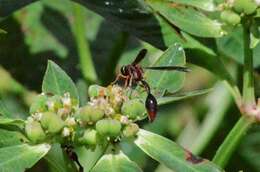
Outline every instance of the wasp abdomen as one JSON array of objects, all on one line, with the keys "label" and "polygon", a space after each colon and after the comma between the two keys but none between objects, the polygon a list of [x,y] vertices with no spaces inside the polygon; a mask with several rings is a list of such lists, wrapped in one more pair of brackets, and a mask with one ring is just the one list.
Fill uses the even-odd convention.
[{"label": "wasp abdomen", "polygon": [[156,116],[157,110],[157,102],[154,96],[150,93],[148,93],[148,96],[147,96],[145,104],[148,115],[150,122],[153,122]]}]

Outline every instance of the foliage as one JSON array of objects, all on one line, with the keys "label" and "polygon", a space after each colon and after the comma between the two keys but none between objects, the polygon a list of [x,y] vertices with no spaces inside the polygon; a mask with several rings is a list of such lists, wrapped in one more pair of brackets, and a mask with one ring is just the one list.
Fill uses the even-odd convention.
[{"label": "foliage", "polygon": [[[260,117],[259,84],[260,80],[259,72],[260,64],[259,2],[255,0],[236,0],[232,1],[216,0],[90,0],[42,0],[14,0],[10,2],[6,0],[0,0],[0,79],[0,137],[0,171],[85,171],[102,172],[111,171],[115,172],[154,171],[160,172],[171,171],[208,172],[230,170],[259,171],[257,160],[260,151],[253,151],[259,144],[259,127],[250,128],[259,123]],[[146,70],[143,78],[148,84],[132,81],[129,87],[124,87],[124,79],[112,82],[116,77],[117,67],[131,63],[141,48],[148,48],[148,57],[142,60],[142,66],[171,66],[188,67],[192,72],[170,71]],[[145,122],[153,116],[154,106],[150,103],[155,103],[154,96],[158,103],[159,111],[153,123]],[[42,168],[42,164],[47,165],[48,169]]]}]

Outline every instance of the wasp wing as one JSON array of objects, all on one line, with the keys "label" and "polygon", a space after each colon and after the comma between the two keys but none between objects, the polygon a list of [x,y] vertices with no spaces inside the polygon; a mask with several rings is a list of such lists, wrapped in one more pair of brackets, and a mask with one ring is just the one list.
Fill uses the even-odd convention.
[{"label": "wasp wing", "polygon": [[147,49],[144,49],[140,50],[140,51],[135,59],[132,63],[132,65],[135,65],[142,61],[147,53]]},{"label": "wasp wing", "polygon": [[144,69],[155,70],[170,70],[168,71],[173,70],[184,72],[190,72],[191,70],[189,68],[181,66],[152,66],[150,67],[144,67]]}]

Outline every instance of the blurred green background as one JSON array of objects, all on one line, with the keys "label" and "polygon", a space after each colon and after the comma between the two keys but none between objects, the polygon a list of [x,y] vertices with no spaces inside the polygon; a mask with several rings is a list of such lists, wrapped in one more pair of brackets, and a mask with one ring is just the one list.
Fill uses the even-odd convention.
[{"label": "blurred green background", "polygon": [[[80,91],[82,101],[87,99],[86,91],[89,84],[96,83],[107,85],[113,80],[120,66],[131,62],[141,48],[145,47],[149,50],[148,58],[143,61],[141,65],[150,65],[162,52],[156,48],[122,31],[116,26],[105,20],[100,16],[78,5],[66,0],[44,0],[32,4],[16,12],[0,23],[0,28],[5,30],[8,34],[0,34],[0,97],[3,103],[11,110],[13,117],[26,118],[28,114],[28,108],[35,96],[41,89],[41,83],[48,59],[55,61],[71,76]],[[177,142],[186,148],[203,157],[211,159],[215,152],[239,117],[239,113],[231,97],[224,86],[209,72],[201,68],[187,64],[193,71],[187,74],[184,88],[179,92],[208,88],[214,88],[206,95],[190,98],[160,107],[157,120],[151,124],[144,122],[140,124],[146,129],[167,137]],[[227,167],[227,171],[237,171],[241,170],[253,172],[260,172],[260,126],[254,126],[247,134]],[[137,148],[130,144],[123,144],[124,151],[134,161],[147,172],[170,172],[170,170],[148,157]],[[205,138],[205,143],[202,143],[200,138],[205,136],[200,131],[208,125],[212,125],[214,133],[210,139]],[[27,171],[46,171],[47,163],[42,159],[34,168]],[[96,68],[92,69],[87,60],[90,56]],[[233,61],[229,60],[230,69],[238,65]],[[256,89],[258,96],[260,95],[260,89]],[[220,122],[220,127],[213,125]],[[258,88],[260,87],[260,83],[256,82]]]}]

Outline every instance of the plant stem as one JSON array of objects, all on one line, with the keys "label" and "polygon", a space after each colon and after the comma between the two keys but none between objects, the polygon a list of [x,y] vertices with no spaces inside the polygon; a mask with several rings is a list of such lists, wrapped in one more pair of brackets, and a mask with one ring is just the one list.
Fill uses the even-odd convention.
[{"label": "plant stem", "polygon": [[214,155],[213,162],[214,162],[224,168],[226,164],[232,155],[232,154],[237,147],[239,143],[243,136],[250,127],[251,125],[255,120],[248,111],[248,105],[249,107],[255,104],[254,82],[253,75],[253,53],[251,48],[250,47],[250,29],[251,19],[246,16],[243,20],[242,22],[243,28],[244,58],[243,75],[243,90],[242,105],[239,107],[242,114],[242,116],[225,139],[224,141],[217,151],[215,157]]},{"label": "plant stem", "polygon": [[242,104],[242,97],[240,93],[239,88],[238,89],[237,85],[231,83],[225,80],[223,80],[223,82],[226,86],[226,87],[230,92],[232,96],[235,101],[236,104],[239,108]]},{"label": "plant stem", "polygon": [[251,119],[245,116],[242,116],[225,139],[224,141],[217,151],[216,154],[213,159],[213,162],[220,166],[224,168],[228,161],[232,155],[232,154],[237,147],[239,143],[242,138],[253,122],[253,120],[249,120]]},{"label": "plant stem", "polygon": [[77,45],[78,52],[80,60],[80,66],[84,77],[87,81],[92,82],[96,82],[97,80],[97,76],[92,59],[92,58],[88,42],[85,37],[86,33],[85,20],[83,12],[83,8],[79,5],[75,3],[74,6],[74,20],[75,18],[74,25],[74,33]]},{"label": "plant stem", "polygon": [[251,48],[250,47],[250,20],[246,19],[245,18],[243,25],[243,30],[244,48],[244,61],[243,80],[243,103],[246,105],[251,105],[255,103],[254,83],[253,72],[253,53]]}]

